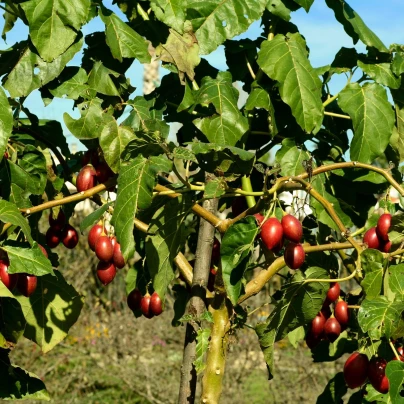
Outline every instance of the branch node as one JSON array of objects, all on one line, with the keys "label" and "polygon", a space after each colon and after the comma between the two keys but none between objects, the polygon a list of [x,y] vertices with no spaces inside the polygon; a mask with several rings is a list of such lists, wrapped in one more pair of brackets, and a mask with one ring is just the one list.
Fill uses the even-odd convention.
[{"label": "branch node", "polygon": [[356,166],[357,164],[357,162],[355,161],[353,161],[353,165]]},{"label": "branch node", "polygon": [[27,209],[26,212],[26,214],[30,214],[31,213],[30,209]]}]

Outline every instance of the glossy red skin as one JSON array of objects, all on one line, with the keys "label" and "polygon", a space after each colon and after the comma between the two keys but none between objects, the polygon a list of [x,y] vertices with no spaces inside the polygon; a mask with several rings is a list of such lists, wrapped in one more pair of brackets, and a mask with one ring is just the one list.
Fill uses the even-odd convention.
[{"label": "glossy red skin", "polygon": [[377,235],[375,227],[371,227],[365,234],[363,240],[368,246],[368,248],[377,249],[379,249],[380,245],[380,240]]},{"label": "glossy red skin", "polygon": [[69,224],[64,228],[62,235],[62,242],[65,247],[71,249],[75,248],[78,243],[79,237],[78,233],[77,232],[74,227]]},{"label": "glossy red skin", "polygon": [[96,243],[95,250],[97,257],[98,258],[102,261],[108,262],[112,260],[113,259],[114,251],[111,240],[108,236],[104,235],[103,235],[98,238],[98,239]]},{"label": "glossy red skin", "polygon": [[254,213],[254,216],[259,224],[260,224],[264,221],[265,217],[260,213],[256,213],[255,215]]},{"label": "glossy red skin", "polygon": [[276,245],[272,248],[272,252],[276,254],[280,252],[284,246],[284,239],[282,236],[282,238],[277,245]]},{"label": "glossy red skin", "polygon": [[288,214],[284,216],[283,217],[281,221],[284,237],[289,240],[293,242],[298,243],[300,242],[303,235],[303,230],[302,225],[298,219],[293,216],[289,214]]},{"label": "glossy red skin", "polygon": [[96,169],[97,179],[99,183],[104,183],[114,175],[113,171],[110,168],[106,162],[103,162],[99,164]]},{"label": "glossy red skin", "polygon": [[326,321],[324,314],[320,311],[314,319],[312,320],[311,325],[311,334],[315,337],[319,337],[323,334],[324,330],[324,326]]},{"label": "glossy red skin", "polygon": [[150,301],[149,309],[154,316],[156,316],[160,315],[163,311],[162,304],[161,300],[159,296],[155,291],[151,296]]},{"label": "glossy red skin", "polygon": [[141,309],[142,313],[145,317],[149,319],[153,317],[154,315],[150,309],[150,303],[151,297],[148,293],[142,298],[141,303]]},{"label": "glossy red skin", "polygon": [[392,244],[392,242],[390,240],[384,241],[385,240],[381,241],[379,249],[381,252],[388,253],[390,251]]},{"label": "glossy red skin", "polygon": [[81,162],[83,167],[89,164],[91,164],[95,167],[97,167],[99,163],[99,158],[97,150],[92,150],[90,149],[85,152],[82,158],[82,160]]},{"label": "glossy red skin", "polygon": [[6,153],[5,151],[3,156],[5,159],[9,159],[9,154],[6,150]]},{"label": "glossy red skin", "polygon": [[86,166],[82,168],[77,177],[76,182],[76,187],[78,191],[79,192],[86,191],[89,189],[94,187],[97,183],[96,171],[94,167],[91,165],[86,165]]},{"label": "glossy red skin", "polygon": [[142,298],[141,291],[140,293],[139,289],[135,289],[128,295],[127,300],[128,307],[133,311],[135,311],[140,310],[141,306],[141,302]]},{"label": "glossy red skin", "polygon": [[95,250],[96,243],[98,239],[103,231],[103,226],[98,224],[95,224],[90,230],[88,236],[88,242],[89,246],[92,251],[96,251]]},{"label": "glossy red skin", "polygon": [[303,264],[305,260],[305,253],[301,244],[297,244],[290,242],[287,246],[285,250],[284,255],[285,262],[288,267],[292,269],[296,269],[300,268]]},{"label": "glossy red skin", "polygon": [[397,352],[400,356],[404,356],[404,349],[401,345],[401,347],[396,348]]},{"label": "glossy red skin", "polygon": [[116,271],[115,265],[112,263],[100,261],[97,266],[97,275],[102,284],[105,286],[112,282],[112,281],[115,277],[117,272]]},{"label": "glossy red skin", "polygon": [[308,347],[311,349],[315,348],[321,340],[321,338],[319,337],[314,336],[311,332],[309,332],[306,337],[306,340],[305,340]]},{"label": "glossy red skin", "polygon": [[48,258],[48,254],[45,248],[40,244],[38,244],[39,247],[46,258]]},{"label": "glossy red skin", "polygon": [[336,303],[336,305],[334,311],[335,318],[336,318],[338,322],[342,325],[347,325],[349,321],[349,312],[348,305],[345,301],[341,300]]},{"label": "glossy red skin", "polygon": [[115,265],[118,269],[122,269],[125,265],[125,261],[121,251],[121,247],[119,243],[117,241],[113,242],[111,240],[111,244],[113,245],[113,261]]},{"label": "glossy red skin", "polygon": [[23,274],[19,274],[17,285],[17,287],[21,294],[27,297],[31,296],[35,291],[37,286],[37,277],[33,275]]},{"label": "glossy red skin", "polygon": [[54,220],[52,213],[49,215],[49,224],[54,230],[58,231],[62,231],[66,223],[66,217],[63,211],[61,210],[59,210],[58,216]]},{"label": "glossy red skin", "polygon": [[231,206],[233,217],[235,217],[242,213],[249,208],[248,207],[246,200],[244,196],[239,196],[241,197],[236,197],[232,202],[232,206]]},{"label": "glossy red skin", "polygon": [[330,287],[327,293],[326,297],[327,303],[331,303],[336,301],[340,295],[340,286],[338,282],[332,282],[334,283],[330,283]]},{"label": "glossy red skin", "polygon": [[219,241],[215,236],[212,248],[212,252],[211,259],[212,264],[217,264],[220,260],[220,243]]},{"label": "glossy red skin", "polygon": [[9,274],[8,272],[9,262],[4,260],[0,260],[0,278],[4,285],[11,291],[16,286],[18,279],[18,274]]},{"label": "glossy red skin", "polygon": [[330,342],[334,342],[339,336],[341,332],[341,326],[339,322],[338,322],[336,318],[332,317],[327,320],[324,326],[324,331],[327,338]]},{"label": "glossy red skin", "polygon": [[391,214],[387,213],[385,213],[380,216],[377,223],[376,230],[377,234],[381,240],[388,241],[388,233],[391,223],[391,218],[392,218]]},{"label": "glossy red skin", "polygon": [[387,365],[386,359],[373,357],[369,364],[368,377],[370,382],[375,389],[379,392],[383,394],[387,393],[389,389],[389,383],[388,379],[385,374],[385,369]]},{"label": "glossy red skin", "polygon": [[47,231],[45,236],[46,238],[46,242],[50,249],[54,248],[58,246],[61,240],[62,236],[61,232],[59,231],[54,230],[51,226]]},{"label": "glossy red skin", "polygon": [[262,225],[261,230],[261,238],[267,248],[271,250],[276,247],[279,247],[280,242],[283,238],[283,228],[281,224],[277,218],[271,217]]},{"label": "glossy red skin", "polygon": [[351,354],[345,363],[343,372],[344,374],[345,381],[349,388],[353,389],[359,387],[365,383],[367,379],[368,375],[369,360],[367,356],[358,352],[353,352],[355,353]]}]

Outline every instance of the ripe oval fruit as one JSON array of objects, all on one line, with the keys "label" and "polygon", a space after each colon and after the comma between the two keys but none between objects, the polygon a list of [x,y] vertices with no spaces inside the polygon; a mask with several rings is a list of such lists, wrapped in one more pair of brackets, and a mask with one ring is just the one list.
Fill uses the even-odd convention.
[{"label": "ripe oval fruit", "polygon": [[35,291],[37,286],[37,277],[34,275],[23,274],[25,273],[19,275],[17,285],[17,287],[21,294],[27,297],[31,296]]},{"label": "ripe oval fruit", "polygon": [[384,241],[385,240],[381,241],[379,249],[381,252],[388,253],[390,251],[392,243],[390,240]]},{"label": "ripe oval fruit", "polygon": [[284,259],[287,266],[292,269],[296,269],[300,268],[303,264],[305,260],[305,253],[301,244],[297,244],[290,242],[287,246],[284,253]]},{"label": "ripe oval fruit", "polygon": [[336,305],[334,311],[335,318],[336,318],[338,322],[342,325],[347,325],[349,320],[349,314],[348,305],[345,301],[341,300],[336,303]]},{"label": "ripe oval fruit", "polygon": [[271,217],[262,225],[261,230],[261,238],[267,248],[270,250],[279,245],[283,237],[283,229],[281,224],[277,218]]},{"label": "ripe oval fruit", "polygon": [[331,317],[325,322],[324,329],[325,334],[327,338],[330,342],[334,342],[339,336],[341,332],[341,326],[337,319],[333,317]]},{"label": "ripe oval fruit", "polygon": [[140,289],[134,289],[134,290],[130,292],[127,298],[127,303],[129,308],[133,311],[135,311],[140,310],[142,297],[141,292],[138,290]]},{"label": "ripe oval fruit", "polygon": [[78,243],[78,241],[79,237],[77,232],[74,227],[69,224],[64,228],[62,235],[62,241],[65,247],[71,249],[75,248]]},{"label": "ripe oval fruit", "polygon": [[217,264],[220,260],[220,244],[219,240],[215,237],[213,242],[211,260],[212,264]]},{"label": "ripe oval fruit", "polygon": [[254,216],[259,224],[261,225],[265,218],[261,213],[257,213],[255,214],[254,215]]},{"label": "ripe oval fruit", "polygon": [[96,243],[98,239],[103,231],[103,227],[102,225],[96,224],[91,229],[88,235],[88,242],[89,246],[92,251],[96,251],[95,250]]},{"label": "ripe oval fruit", "polygon": [[368,248],[375,249],[379,249],[380,245],[380,241],[378,235],[377,237],[376,229],[375,227],[371,227],[365,234],[363,240],[368,246]]},{"label": "ripe oval fruit", "polygon": [[18,279],[18,274],[9,274],[8,272],[9,262],[4,260],[0,260],[0,278],[3,283],[10,291],[16,286]]},{"label": "ripe oval fruit", "polygon": [[391,218],[392,218],[391,214],[387,213],[385,213],[380,216],[377,223],[376,230],[377,234],[381,240],[388,241],[388,233],[391,223]]},{"label": "ripe oval fruit", "polygon": [[162,308],[162,304],[161,300],[159,296],[155,291],[151,296],[150,300],[150,304],[149,308],[152,314],[156,316],[160,315],[161,314],[163,310]]},{"label": "ripe oval fruit", "polygon": [[332,282],[334,283],[330,283],[330,287],[327,293],[326,297],[327,303],[331,303],[336,301],[340,295],[340,286],[338,282]]},{"label": "ripe oval fruit", "polygon": [[123,268],[125,265],[125,261],[121,251],[121,247],[119,243],[116,240],[114,244],[111,240],[111,242],[113,245],[113,261],[116,267],[119,269]]},{"label": "ripe oval fruit", "polygon": [[53,216],[52,211],[51,214],[49,216],[49,225],[56,231],[62,231],[66,223],[66,218],[64,212],[60,209],[56,219]]},{"label": "ripe oval fruit", "polygon": [[83,167],[89,164],[91,164],[95,167],[97,167],[99,163],[99,158],[97,150],[93,150],[89,149],[91,150],[87,150],[84,154],[81,161]]},{"label": "ripe oval fruit", "polygon": [[61,232],[53,229],[51,226],[47,231],[45,236],[47,245],[51,248],[54,248],[58,246],[61,240],[62,236]]},{"label": "ripe oval fruit", "polygon": [[313,335],[311,332],[309,332],[306,337],[306,340],[305,340],[308,347],[311,349],[315,348],[321,340],[321,338]]},{"label": "ripe oval fruit", "polygon": [[355,353],[351,354],[345,363],[343,372],[344,374],[345,381],[349,388],[353,389],[359,387],[364,384],[367,378],[368,374],[369,361],[367,356],[358,352],[353,352]]},{"label": "ripe oval fruit", "polygon": [[113,171],[110,168],[107,163],[103,162],[102,162],[97,166],[96,171],[97,179],[99,183],[103,183],[105,182],[114,175]]},{"label": "ripe oval fruit", "polygon": [[385,369],[387,365],[386,359],[373,357],[369,364],[368,373],[368,377],[370,382],[375,389],[379,392],[383,394],[387,393],[389,389],[389,381],[385,374]]},{"label": "ripe oval fruit", "polygon": [[281,221],[284,237],[289,240],[296,243],[299,243],[303,235],[303,230],[302,225],[298,219],[293,216],[289,214],[288,214],[284,216],[283,217]]},{"label": "ripe oval fruit", "polygon": [[97,266],[97,275],[99,279],[104,286],[108,285],[114,279],[116,275],[116,269],[114,264],[112,263],[100,261]]},{"label": "ripe oval fruit", "polygon": [[85,191],[95,186],[97,182],[97,177],[96,179],[97,174],[96,171],[92,165],[86,165],[86,166],[82,168],[77,177],[76,182],[76,187],[79,193],[80,192]]},{"label": "ripe oval fruit", "polygon": [[142,298],[141,303],[141,309],[142,313],[145,317],[149,319],[153,317],[154,316],[151,310],[150,309],[150,303],[151,297],[149,293],[145,293],[147,294]]},{"label": "ripe oval fruit", "polygon": [[96,256],[102,261],[103,261],[107,262],[112,260],[113,259],[114,249],[112,245],[111,240],[109,237],[105,235],[101,235],[98,239],[96,243],[95,250]]},{"label": "ripe oval fruit", "polygon": [[319,337],[323,334],[325,322],[326,322],[326,319],[323,313],[320,311],[312,321],[311,324],[311,332],[315,337]]}]

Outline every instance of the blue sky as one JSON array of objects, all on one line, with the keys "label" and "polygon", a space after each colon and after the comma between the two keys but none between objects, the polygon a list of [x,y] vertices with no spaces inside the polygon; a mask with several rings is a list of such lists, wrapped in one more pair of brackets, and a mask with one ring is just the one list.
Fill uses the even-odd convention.
[{"label": "blue sky", "polygon": [[[342,26],[335,20],[333,12],[326,5],[324,0],[315,0],[313,6],[308,14],[302,9],[292,13],[292,22],[298,26],[301,33],[305,37],[310,50],[310,59],[313,66],[317,67],[331,63],[337,51],[342,47],[354,47],[352,39],[345,33]],[[404,15],[404,0],[349,0],[349,4],[362,18],[367,25],[377,34],[387,47],[392,43],[404,44],[404,32],[402,20]],[[72,110],[73,100],[55,99],[48,107],[44,106],[38,91],[34,91],[26,100],[26,104],[30,110],[41,118],[54,119],[63,123],[63,113],[67,112],[74,117],[78,117],[80,113]],[[20,21],[7,36],[7,44],[0,39],[0,49],[5,49],[28,36],[28,28]],[[140,95],[142,88],[142,66],[136,61],[127,72],[127,76],[131,79],[131,83],[137,88],[135,95]],[[227,70],[223,48],[220,48],[207,57],[210,63],[221,70]],[[82,28],[85,35],[95,31],[99,31],[105,29],[103,24],[98,17]],[[254,23],[247,32],[243,33],[239,38],[255,38],[261,31],[258,23]],[[331,91],[337,91],[344,85],[345,77],[341,76],[331,83]],[[108,0],[103,3],[125,19],[116,6],[112,6],[112,1]],[[67,128],[68,142],[77,144],[78,148],[82,149],[80,142],[68,134]],[[79,65],[80,53],[68,65]],[[358,51],[365,52],[365,47],[360,42],[355,46]],[[0,30],[2,30],[4,21],[0,21]],[[164,69],[160,72],[164,74]]]}]

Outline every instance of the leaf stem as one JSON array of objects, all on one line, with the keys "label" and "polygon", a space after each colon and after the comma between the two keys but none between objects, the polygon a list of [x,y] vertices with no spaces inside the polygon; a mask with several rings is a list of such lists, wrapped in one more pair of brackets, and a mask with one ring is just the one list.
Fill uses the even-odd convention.
[{"label": "leaf stem", "polygon": [[1,5],[0,4],[0,9],[2,9],[8,13],[18,18],[20,18],[20,16],[16,13],[12,11],[8,10],[8,9]]},{"label": "leaf stem", "polygon": [[150,19],[148,14],[147,13],[140,4],[141,3],[137,2],[137,10],[139,14],[143,19],[145,21],[149,21]]},{"label": "leaf stem", "polygon": [[250,208],[254,207],[256,204],[255,198],[254,197],[251,193],[253,193],[253,190],[250,177],[246,176],[243,176],[241,180],[242,186],[242,190],[251,194],[245,196],[246,202],[247,202],[247,206]]},{"label": "leaf stem", "polygon": [[344,115],[331,112],[325,111],[324,110],[324,115],[326,115],[330,116],[344,119],[351,120],[351,117],[347,115]]},{"label": "leaf stem", "polygon": [[401,359],[394,345],[391,340],[390,338],[389,340],[389,344],[395,356],[400,363]]}]

